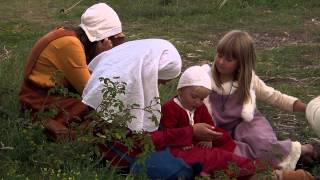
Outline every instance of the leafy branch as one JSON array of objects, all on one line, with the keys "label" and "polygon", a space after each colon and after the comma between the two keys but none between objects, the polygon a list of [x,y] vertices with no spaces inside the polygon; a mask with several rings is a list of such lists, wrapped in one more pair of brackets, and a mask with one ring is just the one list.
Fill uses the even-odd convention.
[{"label": "leafy branch", "polygon": [[100,81],[103,82],[102,94],[103,98],[101,103],[98,107],[96,112],[91,115],[91,117],[93,120],[93,128],[97,137],[97,142],[106,143],[115,141],[119,141],[128,147],[129,151],[135,148],[140,148],[138,146],[143,146],[143,155],[153,152],[154,148],[152,143],[150,139],[146,136],[144,132],[131,132],[127,127],[128,123],[131,123],[136,117],[130,113],[134,110],[140,110],[145,111],[151,114],[150,119],[154,122],[158,124],[159,123],[157,118],[154,113],[158,111],[153,108],[159,104],[159,98],[154,98],[148,106],[142,108],[139,104],[125,104],[119,97],[125,94],[126,83],[117,81],[118,77],[114,77],[113,79],[105,78],[99,78]]}]

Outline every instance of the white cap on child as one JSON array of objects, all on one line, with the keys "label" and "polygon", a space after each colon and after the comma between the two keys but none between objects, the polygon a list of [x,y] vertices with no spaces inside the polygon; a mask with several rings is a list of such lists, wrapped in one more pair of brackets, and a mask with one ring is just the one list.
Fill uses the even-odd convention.
[{"label": "white cap on child", "polygon": [[179,80],[178,84],[177,89],[188,86],[201,86],[206,88],[210,90],[212,89],[211,80],[210,76],[209,75],[202,66],[191,66],[183,72]]},{"label": "white cap on child", "polygon": [[306,117],[311,127],[316,134],[320,137],[320,96],[318,96],[310,101],[307,105],[306,112]]}]

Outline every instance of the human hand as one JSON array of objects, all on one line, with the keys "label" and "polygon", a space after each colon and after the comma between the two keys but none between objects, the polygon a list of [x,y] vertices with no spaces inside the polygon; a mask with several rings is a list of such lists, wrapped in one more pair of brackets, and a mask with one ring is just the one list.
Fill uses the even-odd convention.
[{"label": "human hand", "polygon": [[296,112],[301,112],[305,113],[307,105],[305,103],[300,100],[296,100],[293,105],[293,111]]},{"label": "human hand", "polygon": [[220,132],[214,131],[215,127],[205,123],[197,123],[193,125],[193,135],[196,140],[201,141],[213,141],[222,137],[223,134]]},{"label": "human hand", "polygon": [[187,151],[193,148],[193,145],[189,145],[191,146],[186,146],[182,147],[182,150]]},{"label": "human hand", "polygon": [[203,148],[212,148],[212,141],[200,141],[197,145]]},{"label": "human hand", "polygon": [[95,52],[95,56],[96,56],[103,52],[111,49],[112,47],[113,49],[113,45],[111,40],[107,38],[104,39],[97,42]]}]

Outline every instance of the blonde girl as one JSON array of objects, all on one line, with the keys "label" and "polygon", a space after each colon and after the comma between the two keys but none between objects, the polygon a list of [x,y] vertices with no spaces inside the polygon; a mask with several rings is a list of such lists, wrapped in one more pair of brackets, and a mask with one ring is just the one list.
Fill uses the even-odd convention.
[{"label": "blonde girl", "polygon": [[208,65],[204,65],[212,78],[212,87],[213,91],[207,99],[206,104],[217,126],[227,130],[232,135],[236,142],[235,154],[252,159],[263,159],[270,160],[276,165],[284,169],[295,169],[297,162],[301,155],[309,156],[314,156],[314,149],[312,145],[302,145],[298,142],[289,139],[283,140],[278,140],[271,126],[268,121],[258,110],[256,106],[256,100],[260,100],[288,111],[305,112],[306,105],[301,101],[294,97],[284,94],[267,85],[254,73],[256,57],[253,40],[250,35],[246,32],[238,30],[234,30],[229,32],[218,42],[215,59],[211,69]]}]

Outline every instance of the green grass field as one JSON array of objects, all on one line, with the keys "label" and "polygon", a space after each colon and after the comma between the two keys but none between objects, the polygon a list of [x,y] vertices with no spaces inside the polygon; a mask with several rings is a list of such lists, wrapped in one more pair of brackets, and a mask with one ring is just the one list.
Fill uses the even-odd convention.
[{"label": "green grass field", "polygon": [[[320,94],[320,0],[231,0],[220,6],[222,1],[214,0],[110,0],[106,2],[117,11],[123,23],[123,29],[129,40],[154,37],[167,39],[177,47],[183,58],[183,68],[193,64],[200,64],[212,62],[214,58],[214,47],[223,34],[232,29],[239,29],[248,31],[255,38],[258,58],[256,73],[264,79],[266,83],[285,93],[295,96],[307,102]],[[47,142],[40,128],[30,126],[27,119],[23,118],[19,111],[18,95],[22,78],[23,67],[27,56],[34,42],[45,33],[57,26],[77,26],[80,22],[80,16],[85,9],[97,1],[93,0],[85,0],[69,10],[79,0],[0,0],[0,179],[123,179],[126,178],[102,167],[91,158],[91,146],[83,141],[66,143],[62,145]],[[303,114],[296,114],[284,112],[265,104],[260,103],[259,108],[266,116],[274,126],[279,138],[288,138],[304,142],[320,140],[311,130]],[[176,81],[172,81],[165,86],[161,88],[161,99],[164,101],[175,94]],[[313,168],[313,173],[320,174],[320,167]]]}]

